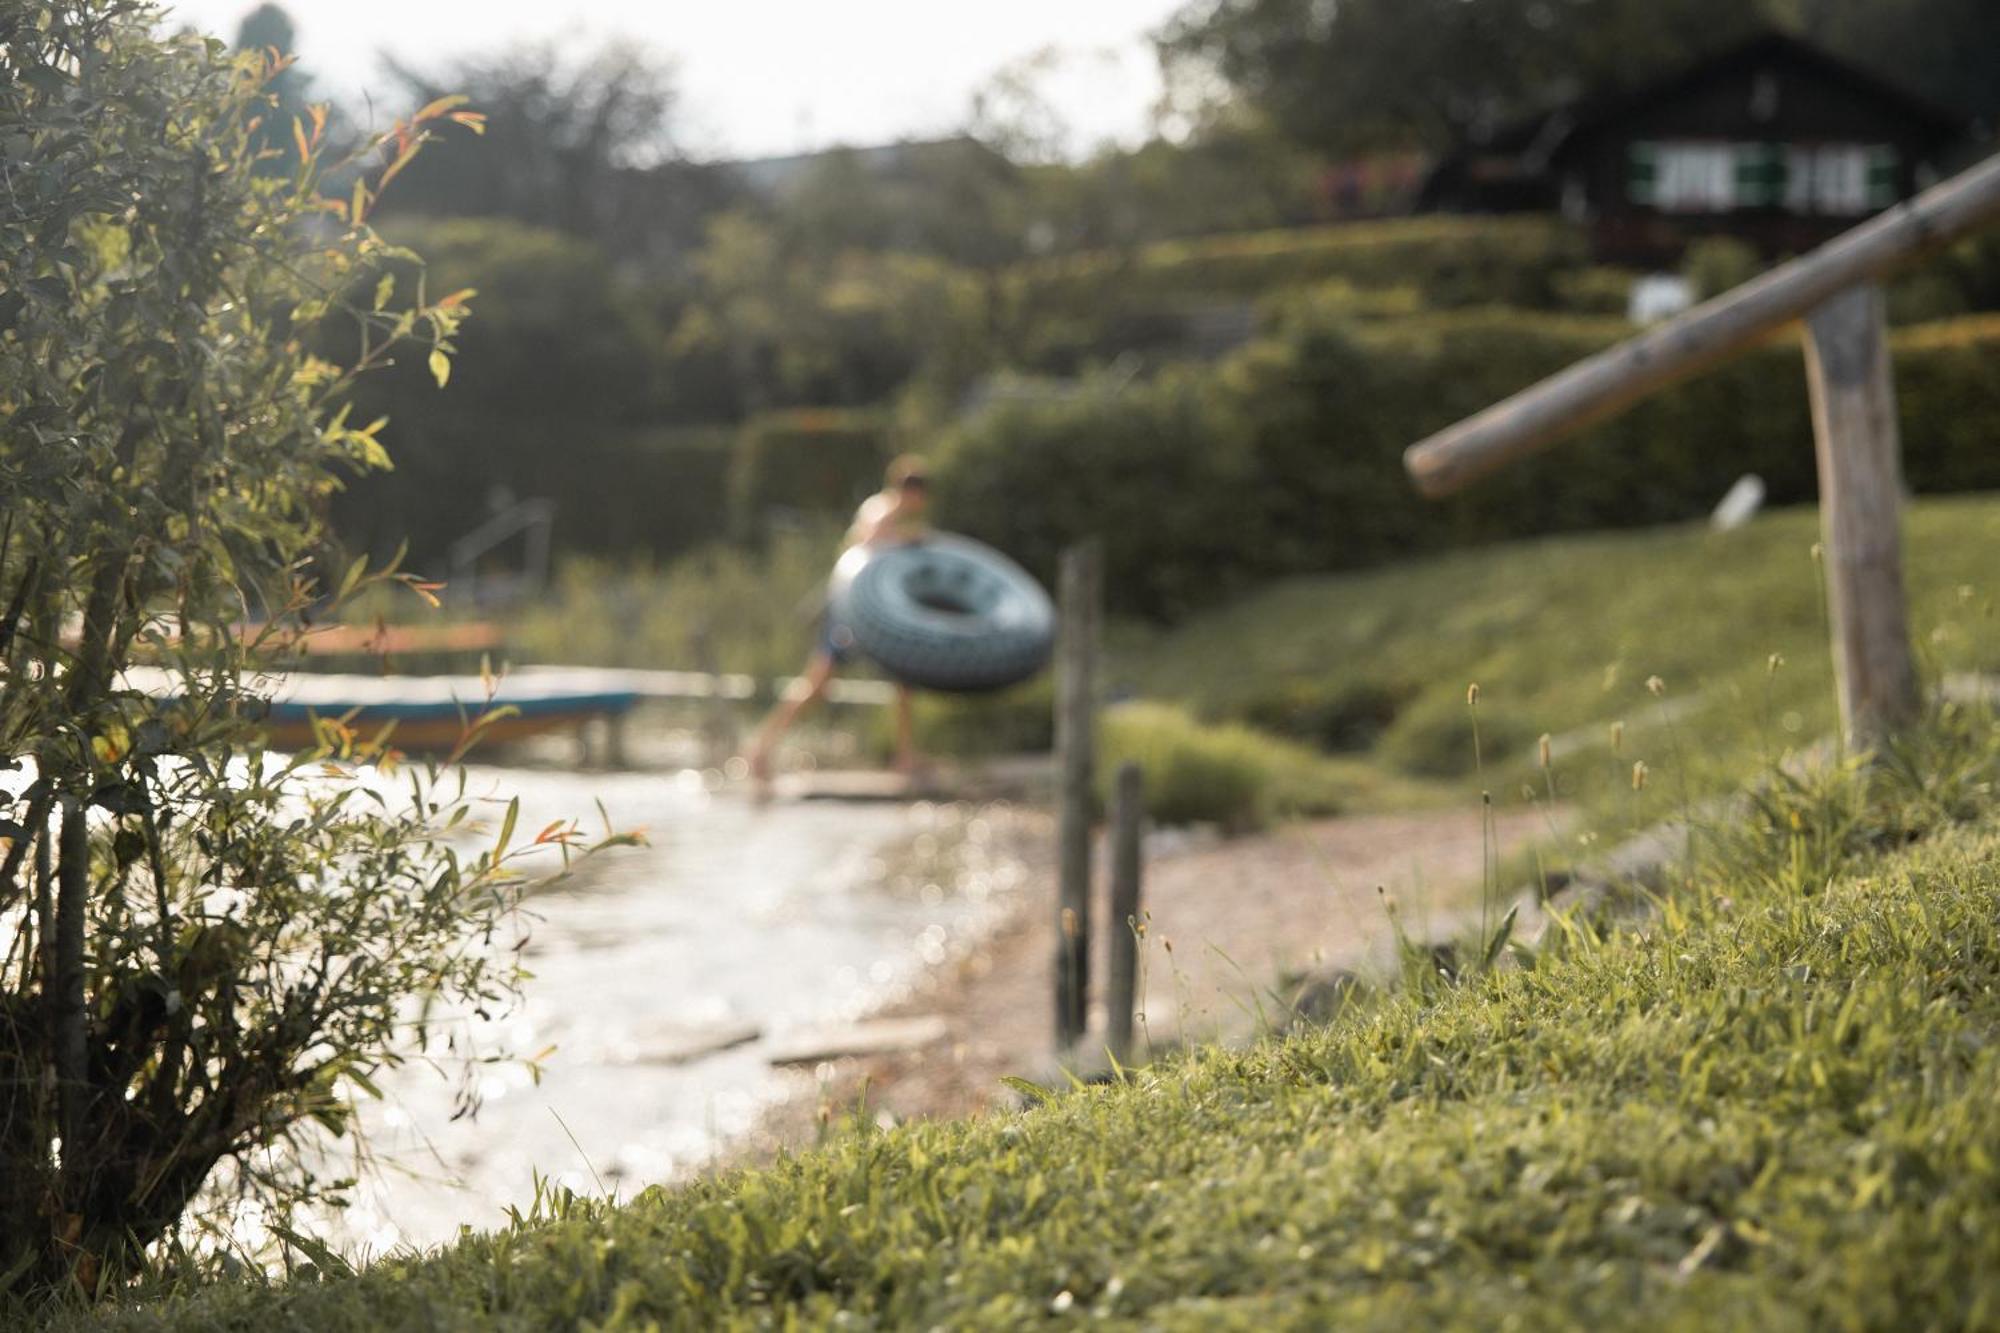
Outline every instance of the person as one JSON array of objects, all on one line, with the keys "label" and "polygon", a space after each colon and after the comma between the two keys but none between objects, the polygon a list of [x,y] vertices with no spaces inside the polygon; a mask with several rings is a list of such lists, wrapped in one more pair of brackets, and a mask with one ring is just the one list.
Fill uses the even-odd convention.
[{"label": "person", "polygon": [[[845,537],[841,552],[860,546],[901,544],[920,540],[927,534],[928,476],[921,458],[905,454],[888,465],[883,488],[860,504]],[[780,739],[804,712],[822,697],[837,671],[853,659],[855,649],[851,632],[822,611],[817,642],[803,673],[805,689],[780,702],[760,727],[746,755],[751,775],[762,783],[771,777],[771,758]],[[896,769],[907,776],[917,771],[911,690],[898,684],[895,697]]]}]

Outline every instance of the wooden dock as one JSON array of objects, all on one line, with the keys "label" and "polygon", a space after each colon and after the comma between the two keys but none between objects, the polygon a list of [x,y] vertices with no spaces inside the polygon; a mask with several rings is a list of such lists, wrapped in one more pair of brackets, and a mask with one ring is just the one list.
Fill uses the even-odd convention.
[{"label": "wooden dock", "polygon": [[[274,748],[301,749],[318,743],[324,721],[334,720],[366,736],[393,722],[393,744],[411,751],[447,750],[458,743],[470,723],[487,712],[506,712],[483,729],[485,740],[505,743],[552,731],[578,730],[599,721],[608,724],[607,758],[618,763],[618,724],[639,703],[651,700],[701,700],[744,701],[798,693],[807,687],[799,677],[779,679],[766,692],[752,676],[693,672],[535,666],[489,678],[478,675],[382,675],[302,672],[272,673],[251,678],[246,687],[262,700],[263,720]],[[895,699],[895,686],[880,680],[833,681],[827,701],[846,705],[879,706]],[[180,675],[164,668],[140,666],[125,671],[126,687],[157,697],[170,699],[184,692]],[[908,799],[908,783],[896,794],[880,793],[871,799]]]},{"label": "wooden dock", "polygon": [[[728,701],[751,701],[759,698],[796,697],[807,688],[802,677],[785,677],[762,685],[757,677],[739,673],[556,666],[524,666],[510,671],[508,679],[535,680],[559,678],[569,683],[631,693],[640,699],[659,700],[721,699]],[[880,706],[894,702],[897,686],[887,681],[863,679],[833,679],[823,701],[839,705]]]}]

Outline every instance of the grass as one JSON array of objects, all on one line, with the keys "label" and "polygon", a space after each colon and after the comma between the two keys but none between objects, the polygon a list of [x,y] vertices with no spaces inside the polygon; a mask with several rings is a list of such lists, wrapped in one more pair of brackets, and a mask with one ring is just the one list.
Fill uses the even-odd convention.
[{"label": "grass", "polygon": [[[1538,738],[1552,734],[1572,794],[1605,784],[1638,759],[1705,787],[1728,782],[1771,756],[1829,733],[1833,725],[1833,689],[1811,511],[1769,513],[1734,534],[1682,528],[1560,538],[1481,549],[1369,573],[1287,581],[1161,635],[1124,639],[1113,677],[1145,697],[1182,703],[1207,720],[1249,722],[1366,757],[1390,771],[1424,776],[1465,776],[1473,753],[1466,686],[1479,683],[1481,740],[1491,777],[1533,781]],[[2000,498],[1974,496],[1920,501],[1909,508],[1906,561],[1918,647],[1934,671],[2000,668],[2000,628],[1993,621],[1992,552],[2000,548]],[[1610,728],[1620,721],[1624,740],[1614,755]],[[1664,696],[1646,689],[1658,676]]]},{"label": "grass", "polygon": [[1331,815],[1361,810],[1404,809],[1436,802],[1440,797],[1434,786],[1386,775],[1367,763],[1333,756],[1235,724],[1204,724],[1172,705],[1134,702],[1107,709],[1101,726],[1099,780],[1107,806],[1112,776],[1121,763],[1134,760],[1144,769],[1146,812],[1157,822],[1168,825],[1213,823],[1232,833],[1253,831],[1281,818]]},{"label": "grass", "polygon": [[853,1130],[800,1157],[607,1206],[554,1198],[537,1221],[353,1276],[275,1286],[235,1283],[102,1316],[124,1329],[467,1329],[826,1326],[1011,1328],[1039,1319],[1162,1327],[1982,1327],[2000,1320],[2000,739],[1991,716],[1951,714],[1929,740],[1872,768],[1850,763],[1771,784],[1742,820],[1712,831],[1682,886],[1641,931],[1603,932],[1570,920],[1502,966],[1381,998],[1330,1024],[1235,1052],[1209,1050],[981,1121]]}]

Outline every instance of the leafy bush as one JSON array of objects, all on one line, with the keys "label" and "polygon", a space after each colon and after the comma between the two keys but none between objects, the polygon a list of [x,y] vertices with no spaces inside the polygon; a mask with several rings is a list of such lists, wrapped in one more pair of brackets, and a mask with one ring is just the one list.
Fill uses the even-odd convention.
[{"label": "leafy bush", "polygon": [[1124,761],[1138,762],[1145,774],[1145,807],[1150,818],[1167,825],[1210,823],[1236,833],[1260,826],[1267,814],[1272,778],[1269,741],[1242,727],[1205,727],[1174,707],[1152,704],[1126,704],[1107,711],[1102,719],[1100,749],[1100,800],[1108,802],[1111,776]]},{"label": "leafy bush", "polygon": [[1557,274],[1554,280],[1557,309],[1570,314],[1623,318],[1629,312],[1632,289],[1639,275],[1630,270],[1604,266],[1591,266]]},{"label": "leafy bush", "polygon": [[1061,548],[1081,535],[1102,531],[1112,537],[1106,552],[1106,585],[1116,606],[1162,618],[1174,617],[1227,589],[1243,572],[1245,546],[1260,534],[1253,522],[1262,491],[1244,453],[1225,446],[1226,428],[1216,417],[1217,399],[1199,371],[1172,371],[1151,384],[1121,392],[1103,379],[1086,382],[1075,397],[1019,400],[1000,404],[945,440],[934,466],[938,516],[945,525],[991,541],[1051,583]]},{"label": "leafy bush", "polygon": [[[1136,761],[1143,769],[1146,810],[1151,819],[1170,825],[1209,823],[1231,833],[1249,832],[1281,817],[1338,814],[1356,802],[1373,802],[1381,784],[1373,775],[1290,742],[1235,724],[1203,724],[1176,706],[1149,703],[1124,703],[1104,711],[1100,725],[1099,754],[1100,800],[1108,803],[1110,783],[1120,763]],[[1414,789],[1398,790],[1398,798],[1422,799]]]},{"label": "leafy bush", "polygon": [[[395,303],[387,286],[354,303],[338,295],[388,254],[365,220],[375,194],[456,111],[445,100],[359,149],[366,170],[337,202],[322,196],[323,121],[300,121],[296,172],[259,172],[255,137],[268,70],[193,37],[153,38],[160,11],[132,0],[61,0],[0,19],[0,137],[8,144],[8,188],[0,194],[0,393],[11,419],[0,445],[0,877],[0,1295],[113,1290],[218,1179],[283,1236],[293,1204],[340,1192],[287,1148],[350,1123],[352,1094],[432,1031],[432,1014],[504,999],[516,971],[467,937],[498,928],[516,895],[500,849],[462,856],[439,840],[471,810],[435,772],[372,775],[359,763],[386,750],[329,722],[321,750],[287,762],[264,755],[254,682],[281,631],[240,639],[246,606],[293,627],[322,593],[299,574],[325,535],[319,518],[340,477],[384,462],[379,422],[357,427],[344,400],[357,378],[403,347],[442,382],[464,310],[462,294]],[[307,353],[330,323],[349,333],[341,363]],[[162,666],[165,685],[151,692],[125,673],[141,658]],[[370,580],[358,563],[328,593],[349,593]]]},{"label": "leafy bush", "polygon": [[1689,246],[1683,258],[1681,270],[1697,301],[1704,301],[1726,293],[1758,276],[1768,265],[1756,248],[1745,241],[1730,236],[1715,236],[1697,240]]}]

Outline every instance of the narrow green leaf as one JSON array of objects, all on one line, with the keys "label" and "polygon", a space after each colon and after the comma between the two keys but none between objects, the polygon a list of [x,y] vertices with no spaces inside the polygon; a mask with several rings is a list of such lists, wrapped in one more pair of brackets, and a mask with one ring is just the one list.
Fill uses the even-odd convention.
[{"label": "narrow green leaf", "polygon": [[511,799],[495,845],[494,858],[496,862],[503,856],[514,832],[519,812],[519,797]]}]

